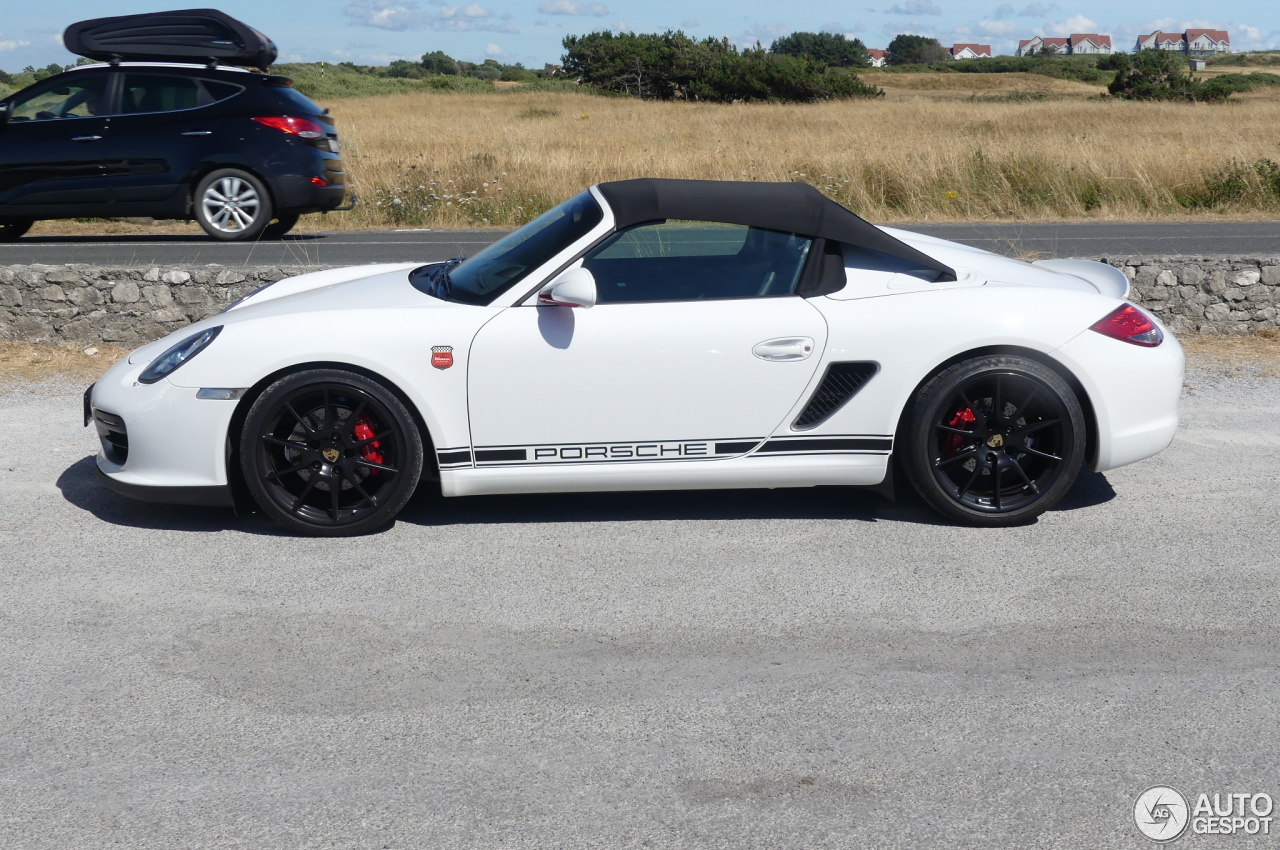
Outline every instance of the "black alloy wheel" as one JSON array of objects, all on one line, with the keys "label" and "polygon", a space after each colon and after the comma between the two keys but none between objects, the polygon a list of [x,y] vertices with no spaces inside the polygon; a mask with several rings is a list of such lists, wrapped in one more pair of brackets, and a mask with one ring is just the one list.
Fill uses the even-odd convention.
[{"label": "black alloy wheel", "polygon": [[264,184],[255,176],[239,169],[228,168],[212,171],[196,185],[192,200],[194,218],[207,234],[220,241],[248,241],[260,237],[273,217],[272,200]]},{"label": "black alloy wheel", "polygon": [[912,404],[905,449],[905,465],[910,481],[930,505],[948,517],[972,525],[995,527],[1027,523],[1056,504],[1076,480],[1085,454],[1086,431],[1082,407],[1071,387],[1053,370],[1029,358],[1000,355],[968,359],[941,372],[922,387]]},{"label": "black alloy wheel", "polygon": [[301,218],[299,213],[278,215],[263,231],[262,236],[267,239],[277,239],[281,238],[292,230]]},{"label": "black alloy wheel", "polygon": [[260,508],[276,522],[297,533],[316,536],[350,536],[370,532],[392,521],[414,492],[423,468],[423,443],[413,417],[397,397],[376,382],[358,374],[337,370],[313,370],[288,375],[268,387],[255,401],[245,421],[240,444],[241,465],[245,482]]},{"label": "black alloy wheel", "polygon": [[0,219],[0,243],[12,242],[15,241],[27,233],[34,223],[33,219]]}]

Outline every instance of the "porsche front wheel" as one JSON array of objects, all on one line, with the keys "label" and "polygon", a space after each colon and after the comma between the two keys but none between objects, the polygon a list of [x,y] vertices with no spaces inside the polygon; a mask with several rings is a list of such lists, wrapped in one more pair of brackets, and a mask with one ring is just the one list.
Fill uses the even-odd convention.
[{"label": "porsche front wheel", "polygon": [[422,473],[423,441],[411,414],[394,394],[366,376],[340,370],[314,370],[292,374],[275,382],[256,399],[245,420],[240,443],[241,466],[246,484],[260,508],[276,522],[297,533],[318,536],[349,536],[370,532],[392,521],[410,498]]},{"label": "porsche front wheel", "polygon": [[968,524],[991,527],[1027,523],[1056,504],[1074,483],[1085,455],[1086,431],[1082,407],[1072,388],[1053,370],[1033,360],[1019,356],[999,355],[973,358],[947,368],[924,384],[911,404],[905,439],[905,468],[914,487],[929,504],[948,517]]}]

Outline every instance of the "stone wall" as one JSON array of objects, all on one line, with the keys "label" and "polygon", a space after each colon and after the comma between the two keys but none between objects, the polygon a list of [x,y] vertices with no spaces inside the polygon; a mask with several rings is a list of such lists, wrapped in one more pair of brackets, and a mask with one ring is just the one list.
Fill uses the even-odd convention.
[{"label": "stone wall", "polygon": [[[221,310],[230,302],[264,284],[325,267],[245,267],[205,266],[104,268],[86,265],[0,267],[0,341],[138,344],[147,342]],[[1156,313],[1176,332],[1243,333],[1280,326],[1280,258],[1172,257],[1109,257],[1101,260],[1123,270],[1133,283],[1132,299]]]},{"label": "stone wall", "polygon": [[219,266],[141,267],[105,268],[79,264],[62,266],[37,265],[0,267],[0,341],[107,343],[130,346],[154,340],[199,319],[217,313],[228,304],[261,285],[324,267],[254,267],[236,268]]},{"label": "stone wall", "polygon": [[1161,257],[1114,257],[1101,260],[1124,271],[1131,282],[1131,299],[1155,313],[1174,333],[1196,332],[1237,334],[1280,327],[1280,257],[1265,258],[1165,256]]}]

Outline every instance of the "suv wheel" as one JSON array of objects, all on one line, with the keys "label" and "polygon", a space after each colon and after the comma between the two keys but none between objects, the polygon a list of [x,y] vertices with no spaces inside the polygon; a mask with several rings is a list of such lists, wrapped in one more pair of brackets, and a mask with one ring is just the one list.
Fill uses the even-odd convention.
[{"label": "suv wheel", "polygon": [[194,214],[201,227],[214,239],[225,241],[244,241],[258,238],[273,218],[272,204],[266,188],[258,178],[241,170],[227,168],[211,172],[197,185],[194,196]]},{"label": "suv wheel", "polygon": [[300,219],[300,214],[279,214],[276,219],[263,230],[263,237],[270,239],[279,239],[291,231]]},{"label": "suv wheel", "polygon": [[26,233],[34,223],[34,220],[28,219],[0,219],[0,243],[15,241]]}]

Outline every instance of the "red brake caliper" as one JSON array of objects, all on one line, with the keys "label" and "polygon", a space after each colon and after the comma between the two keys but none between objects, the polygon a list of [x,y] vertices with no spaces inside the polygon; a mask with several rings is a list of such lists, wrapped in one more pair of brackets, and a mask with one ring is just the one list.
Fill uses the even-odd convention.
[{"label": "red brake caliper", "polygon": [[[976,417],[973,411],[967,406],[958,411],[949,423],[950,427],[961,428],[966,424],[976,422]],[[946,441],[946,450],[948,455],[955,454],[965,443],[965,438],[960,435],[948,434]]]},{"label": "red brake caliper", "polygon": [[[353,435],[357,441],[368,440],[376,435],[368,418],[361,416],[356,421],[353,431]],[[368,461],[379,464],[383,463],[383,456],[379,450],[381,442],[376,440],[364,446],[362,456]],[[368,471],[371,476],[378,476],[381,470],[373,469]]]}]

